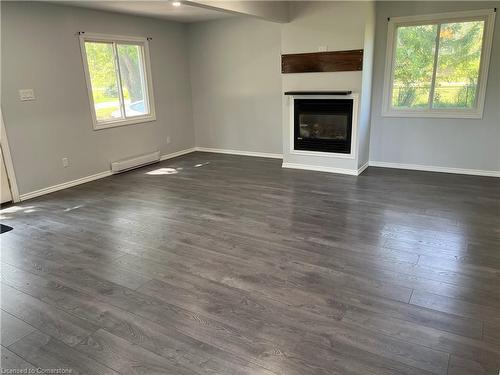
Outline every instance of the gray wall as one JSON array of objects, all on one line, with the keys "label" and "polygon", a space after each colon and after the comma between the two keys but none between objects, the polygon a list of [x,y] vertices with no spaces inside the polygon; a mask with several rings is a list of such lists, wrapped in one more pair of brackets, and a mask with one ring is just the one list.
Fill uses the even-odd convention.
[{"label": "gray wall", "polygon": [[189,27],[190,56],[193,114],[197,146],[205,147],[282,154],[281,117],[280,33],[281,28],[279,24],[248,18],[238,18],[205,22],[194,24]]},{"label": "gray wall", "polygon": [[370,150],[370,160],[384,162],[493,171],[500,171],[500,27],[498,14],[496,21],[491,62],[488,80],[484,116],[482,120],[459,119],[449,119],[387,118],[381,116],[387,30],[387,17],[415,15],[420,14],[500,7],[500,2],[433,2],[429,1],[413,2],[384,2],[377,2],[376,11],[377,17],[374,74],[372,97],[372,112]]},{"label": "gray wall", "polygon": [[[21,194],[109,170],[111,161],[160,149],[163,155],[194,146],[194,131],[192,121],[186,26],[178,23],[49,4],[24,2],[1,2],[2,61],[1,104],[11,149],[17,180]],[[78,39],[74,34],[81,30],[86,32],[153,37],[150,50],[157,119],[153,122],[96,131],[93,128]],[[22,88],[34,88],[37,100],[33,102],[20,102],[17,91]],[[70,166],[64,169],[61,160],[64,156],[69,158]],[[167,134],[171,137],[171,144],[166,143]]]}]

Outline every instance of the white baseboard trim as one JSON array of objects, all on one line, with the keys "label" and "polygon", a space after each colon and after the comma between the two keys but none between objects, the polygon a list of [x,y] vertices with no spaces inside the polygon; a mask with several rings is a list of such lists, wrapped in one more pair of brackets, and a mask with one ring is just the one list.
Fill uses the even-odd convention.
[{"label": "white baseboard trim", "polygon": [[106,177],[111,176],[112,174],[111,170],[107,170],[109,171],[104,171],[99,173],[74,180],[55,185],[28,193],[20,195],[20,200],[23,201],[40,196],[75,186],[89,182]]},{"label": "white baseboard trim", "polygon": [[162,161],[166,160],[180,156],[194,152],[197,149],[194,147],[188,149],[182,150],[168,154],[162,155],[160,157],[160,161]]},{"label": "white baseboard trim", "polygon": [[324,172],[344,174],[357,176],[358,174],[358,170],[354,169],[348,169],[329,167],[310,165],[291,163],[285,163],[285,161],[282,165],[283,168],[298,169],[304,170],[308,170]]},{"label": "white baseboard trim", "polygon": [[500,171],[479,170],[475,169],[449,168],[450,167],[429,166],[425,165],[409,164],[394,163],[375,161],[369,161],[369,166],[380,167],[413,170],[424,171],[437,172],[459,174],[472,175],[483,176],[496,177],[500,177]]},{"label": "white baseboard trim", "polygon": [[366,162],[366,163],[359,168],[358,167],[357,174],[358,175],[360,175],[364,170],[368,168],[369,164],[369,162]]},{"label": "white baseboard trim", "polygon": [[[48,187],[24,194],[20,195],[20,201],[24,201],[33,198],[47,194],[61,190],[75,186],[89,182],[106,177],[111,176],[113,173],[109,170],[92,175],[59,184]],[[190,153],[195,151],[195,148],[192,148],[184,150],[178,151],[170,154],[160,155],[160,161],[166,160],[172,158]]]},{"label": "white baseboard trim", "polygon": [[283,159],[283,154],[267,153],[257,152],[226,149],[221,149],[201,147],[195,147],[195,151],[206,152],[217,153],[237,155],[247,156],[260,157],[268,158]]}]

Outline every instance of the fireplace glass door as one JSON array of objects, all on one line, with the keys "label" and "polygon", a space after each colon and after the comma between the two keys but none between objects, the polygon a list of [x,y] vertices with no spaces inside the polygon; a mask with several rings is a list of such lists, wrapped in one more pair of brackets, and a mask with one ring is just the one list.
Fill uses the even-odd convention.
[{"label": "fireplace glass door", "polygon": [[317,151],[349,154],[351,150],[352,124],[352,113],[353,103],[352,99],[294,99],[294,106],[295,121],[294,128],[294,148],[297,150]]}]

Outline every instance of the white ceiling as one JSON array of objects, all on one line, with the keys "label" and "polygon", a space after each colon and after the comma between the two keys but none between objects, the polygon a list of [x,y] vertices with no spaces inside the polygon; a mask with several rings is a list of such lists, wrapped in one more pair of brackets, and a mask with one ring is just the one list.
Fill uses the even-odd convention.
[{"label": "white ceiling", "polygon": [[167,0],[159,1],[149,1],[145,0],[133,1],[123,1],[75,0],[73,1],[52,1],[56,3],[73,6],[130,14],[153,17],[181,22],[192,22],[203,21],[222,18],[231,17],[231,14],[210,9],[184,4],[178,7],[173,6],[171,1]]}]

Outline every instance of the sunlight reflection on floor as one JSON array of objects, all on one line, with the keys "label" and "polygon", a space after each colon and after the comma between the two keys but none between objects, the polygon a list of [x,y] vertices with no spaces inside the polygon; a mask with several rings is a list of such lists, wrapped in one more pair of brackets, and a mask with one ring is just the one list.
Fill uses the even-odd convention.
[{"label": "sunlight reflection on floor", "polygon": [[7,214],[24,213],[37,212],[36,206],[21,206],[17,205],[15,206],[7,207],[7,208],[0,210],[0,219],[4,220],[13,218],[13,215],[9,215]]},{"label": "sunlight reflection on floor", "polygon": [[64,208],[64,212],[67,212],[75,210],[80,208],[84,206],[82,205],[78,205],[73,207],[69,207],[65,209]]},{"label": "sunlight reflection on floor", "polygon": [[155,170],[147,172],[145,173],[148,175],[164,175],[177,174],[178,172],[176,169],[172,168],[160,168]]}]

